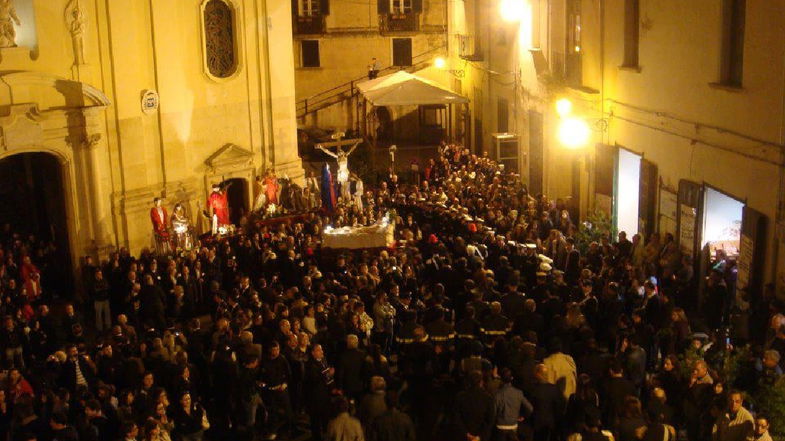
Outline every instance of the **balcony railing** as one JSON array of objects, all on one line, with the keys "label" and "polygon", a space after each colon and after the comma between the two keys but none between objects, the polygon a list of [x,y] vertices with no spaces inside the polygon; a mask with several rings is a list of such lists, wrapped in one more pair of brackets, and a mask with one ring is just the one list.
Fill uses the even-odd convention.
[{"label": "balcony railing", "polygon": [[400,14],[396,13],[383,14],[379,16],[380,22],[380,28],[381,32],[413,32],[419,30],[419,14],[415,12],[408,12]]},{"label": "balcony railing", "polygon": [[296,16],[293,21],[294,33],[297,34],[320,34],[325,32],[325,20],[323,15],[319,14],[320,15],[306,16]]},{"label": "balcony railing", "polygon": [[459,51],[459,56],[464,59],[471,61],[483,61],[482,47],[473,35],[459,35],[461,34],[455,36],[457,41],[456,43]]}]

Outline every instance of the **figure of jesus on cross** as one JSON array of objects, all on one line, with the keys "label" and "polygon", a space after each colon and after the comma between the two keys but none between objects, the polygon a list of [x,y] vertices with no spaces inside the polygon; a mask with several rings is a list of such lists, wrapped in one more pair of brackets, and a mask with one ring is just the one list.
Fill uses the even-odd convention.
[{"label": "figure of jesus on cross", "polygon": [[[349,201],[351,196],[349,180],[350,174],[348,168],[348,157],[356,148],[363,139],[353,139],[341,140],[346,135],[342,132],[337,132],[330,137],[336,141],[317,144],[315,147],[337,160],[338,168],[337,179],[340,185],[340,190],[341,196],[345,202]],[[331,150],[327,150],[331,147],[335,147],[336,151],[334,154]],[[344,146],[352,146],[347,150],[342,149]]]}]

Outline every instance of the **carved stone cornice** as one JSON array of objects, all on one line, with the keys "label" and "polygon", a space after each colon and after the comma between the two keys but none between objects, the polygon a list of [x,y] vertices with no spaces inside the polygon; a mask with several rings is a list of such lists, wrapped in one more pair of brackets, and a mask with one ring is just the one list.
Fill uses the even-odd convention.
[{"label": "carved stone cornice", "polygon": [[7,116],[0,117],[0,145],[4,151],[20,148],[28,148],[32,146],[39,146],[43,145],[44,137],[44,129],[42,125],[43,119],[39,110],[37,104],[20,104],[18,105],[11,105]]}]

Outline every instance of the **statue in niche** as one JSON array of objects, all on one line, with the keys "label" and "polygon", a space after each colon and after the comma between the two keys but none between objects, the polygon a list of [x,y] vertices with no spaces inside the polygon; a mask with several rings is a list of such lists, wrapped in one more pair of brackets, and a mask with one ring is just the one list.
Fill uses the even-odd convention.
[{"label": "statue in niche", "polygon": [[16,47],[16,33],[14,23],[18,26],[21,26],[21,21],[17,15],[13,4],[13,0],[0,0],[0,48],[5,48]]},{"label": "statue in niche", "polygon": [[85,64],[84,45],[83,40],[87,25],[87,22],[83,13],[77,5],[71,12],[70,33],[71,31],[74,52],[75,62],[76,65],[81,65]]}]

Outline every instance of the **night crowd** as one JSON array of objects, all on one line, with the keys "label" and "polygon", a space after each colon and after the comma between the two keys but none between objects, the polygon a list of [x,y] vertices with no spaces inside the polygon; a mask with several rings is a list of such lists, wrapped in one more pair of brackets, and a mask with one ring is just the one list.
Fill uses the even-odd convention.
[{"label": "night crowd", "polygon": [[[60,293],[44,275],[58,264],[49,245],[6,227],[0,234],[1,353],[4,370],[0,382],[0,441],[173,441],[283,439],[402,441],[570,440],[665,441],[685,436],[691,441],[769,440],[769,420],[746,403],[749,396],[775,383],[785,366],[785,305],[768,293],[755,301],[734,293],[734,263],[720,256],[707,279],[705,303],[695,302],[698,277],[670,234],[626,237],[624,233],[585,244],[581,230],[600,226],[574,224],[568,202],[531,194],[497,163],[457,146],[442,144],[437,160],[430,160],[412,183],[402,183],[392,174],[363,195],[362,206],[340,202],[333,213],[309,213],[291,222],[246,217],[232,237],[204,238],[197,249],[160,257],[145,251],[136,258],[122,248],[103,263],[87,257],[82,265],[81,294]],[[396,245],[385,250],[333,250],[320,248],[320,233],[326,226],[369,225],[388,214],[396,220]],[[728,354],[747,348],[733,378],[726,378]]]}]

